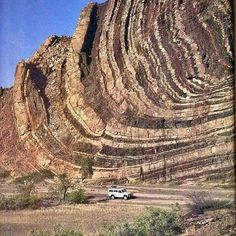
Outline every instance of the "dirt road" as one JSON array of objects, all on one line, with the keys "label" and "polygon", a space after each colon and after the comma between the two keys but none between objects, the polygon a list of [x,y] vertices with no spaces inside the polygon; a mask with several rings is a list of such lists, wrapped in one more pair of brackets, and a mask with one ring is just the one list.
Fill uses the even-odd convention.
[{"label": "dirt road", "polygon": [[[107,204],[113,204],[119,202],[119,204],[130,204],[128,205],[136,204],[149,206],[164,207],[168,208],[177,203],[181,205],[184,209],[190,201],[189,196],[194,192],[206,194],[210,196],[214,199],[217,199],[233,201],[234,199],[234,190],[226,190],[218,188],[198,188],[189,186],[187,187],[171,187],[149,186],[123,186],[134,194],[135,198],[127,201],[121,200],[111,200],[107,201]],[[98,200],[103,200],[107,199],[107,189],[101,188],[87,188],[86,190],[89,196],[93,196],[95,201]]]}]

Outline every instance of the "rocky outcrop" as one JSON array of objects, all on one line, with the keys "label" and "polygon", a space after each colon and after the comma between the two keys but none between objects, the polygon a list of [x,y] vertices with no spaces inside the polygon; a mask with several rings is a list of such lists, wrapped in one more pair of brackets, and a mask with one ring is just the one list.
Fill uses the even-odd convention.
[{"label": "rocky outcrop", "polygon": [[71,38],[51,36],[27,62],[22,61],[17,66],[14,87],[3,98],[9,100],[7,104],[9,113],[1,110],[2,119],[8,115],[12,123],[8,128],[2,123],[3,130],[8,130],[14,134],[14,139],[23,149],[16,158],[21,164],[15,165],[8,153],[13,153],[4,133],[0,136],[0,145],[6,146],[0,153],[0,162],[3,166],[6,160],[10,163],[7,169],[17,169],[16,173],[22,174],[33,170],[28,163],[34,163],[34,169],[48,168],[55,172],[68,172],[71,176],[80,177],[82,163],[87,159],[93,159],[94,178],[102,177],[156,179],[160,181],[177,180],[201,180],[228,179],[233,172],[234,140],[234,93],[232,39],[232,12],[230,0],[178,1],[110,0],[103,4],[89,4],[82,13],[74,34]]}]

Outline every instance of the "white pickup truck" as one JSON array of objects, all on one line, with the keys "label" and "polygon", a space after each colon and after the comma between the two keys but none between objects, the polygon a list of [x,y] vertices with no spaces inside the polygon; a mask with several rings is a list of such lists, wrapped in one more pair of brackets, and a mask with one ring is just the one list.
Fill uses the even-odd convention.
[{"label": "white pickup truck", "polygon": [[124,188],[122,188],[112,187],[108,189],[108,195],[110,199],[121,198],[126,200],[132,198],[133,196],[134,195],[130,192],[129,192]]}]

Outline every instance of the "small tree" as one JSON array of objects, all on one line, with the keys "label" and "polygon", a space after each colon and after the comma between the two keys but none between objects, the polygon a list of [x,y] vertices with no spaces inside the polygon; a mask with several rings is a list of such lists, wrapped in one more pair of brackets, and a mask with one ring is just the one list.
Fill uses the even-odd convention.
[{"label": "small tree", "polygon": [[63,174],[59,174],[57,177],[57,188],[59,192],[59,193],[62,197],[61,198],[64,202],[66,198],[66,195],[69,189],[73,187],[73,183],[72,182],[67,176],[64,172]]}]

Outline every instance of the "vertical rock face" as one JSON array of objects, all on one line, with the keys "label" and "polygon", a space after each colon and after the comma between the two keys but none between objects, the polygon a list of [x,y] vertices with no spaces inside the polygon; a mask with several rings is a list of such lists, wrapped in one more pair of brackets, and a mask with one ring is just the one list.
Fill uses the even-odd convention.
[{"label": "vertical rock face", "polygon": [[[233,172],[234,138],[234,93],[232,39],[232,8],[229,0],[182,0],[176,1],[164,0],[160,1],[138,0],[110,0],[103,4],[89,4],[82,13],[74,34],[71,38],[53,36],[48,38],[28,62],[20,62],[17,67],[14,88],[2,97],[10,100],[8,106],[15,111],[8,116],[14,116],[12,128],[8,128],[14,135],[16,142],[20,143],[24,151],[16,159],[21,162],[18,166],[9,158],[7,169],[14,169],[16,174],[24,174],[32,169],[30,163],[37,169],[48,168],[55,172],[66,172],[72,176],[80,177],[81,162],[85,159],[93,159],[94,167],[93,178],[108,177],[121,177],[166,180],[179,179],[184,180],[194,180],[228,179]],[[0,153],[0,165],[4,164],[12,150],[6,141],[5,135],[1,132],[0,145],[6,146]],[[9,114],[1,110],[1,118]],[[4,131],[6,125],[0,124]],[[1,97],[0,104],[4,103]]]}]

